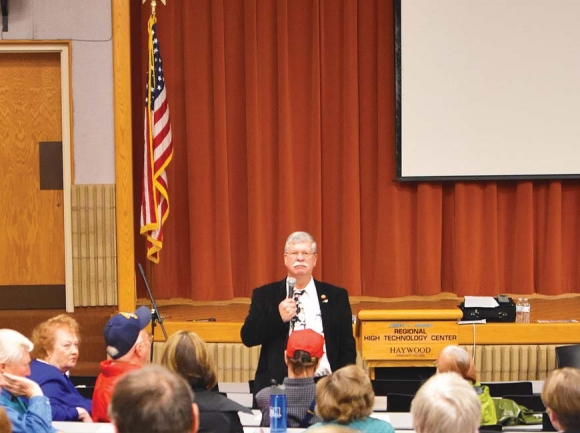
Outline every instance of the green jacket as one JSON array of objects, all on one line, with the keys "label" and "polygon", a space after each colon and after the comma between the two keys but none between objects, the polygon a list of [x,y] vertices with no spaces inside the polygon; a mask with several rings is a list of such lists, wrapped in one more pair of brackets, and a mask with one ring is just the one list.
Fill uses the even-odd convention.
[{"label": "green jacket", "polygon": [[498,419],[497,415],[496,408],[494,401],[490,394],[488,386],[482,385],[477,381],[473,386],[480,400],[481,404],[481,425],[491,425],[498,424]]}]

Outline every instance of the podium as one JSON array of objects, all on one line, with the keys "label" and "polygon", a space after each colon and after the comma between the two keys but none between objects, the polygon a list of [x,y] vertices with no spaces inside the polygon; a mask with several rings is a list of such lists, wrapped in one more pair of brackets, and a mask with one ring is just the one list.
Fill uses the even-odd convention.
[{"label": "podium", "polygon": [[362,359],[366,362],[371,380],[375,378],[374,369],[378,367],[432,367],[442,349],[447,346],[459,344],[458,336],[459,328],[458,321],[463,317],[460,309],[418,309],[416,310],[362,310],[358,312],[356,333],[358,338]]}]

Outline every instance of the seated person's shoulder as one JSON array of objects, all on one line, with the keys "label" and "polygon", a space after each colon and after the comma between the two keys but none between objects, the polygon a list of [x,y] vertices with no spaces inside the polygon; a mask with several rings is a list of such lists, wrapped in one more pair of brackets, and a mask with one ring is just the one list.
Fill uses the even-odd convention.
[{"label": "seated person's shoulder", "polygon": [[255,397],[257,403],[260,408],[262,407],[269,406],[270,391],[270,387],[267,387],[262,389],[257,393]]}]

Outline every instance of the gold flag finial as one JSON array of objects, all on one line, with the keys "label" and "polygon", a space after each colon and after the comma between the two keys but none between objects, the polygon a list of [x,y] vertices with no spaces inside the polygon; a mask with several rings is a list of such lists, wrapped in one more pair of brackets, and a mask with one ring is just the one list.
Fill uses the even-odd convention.
[{"label": "gold flag finial", "polygon": [[[151,11],[152,15],[155,15],[156,11],[157,1],[155,0],[150,0],[151,2]],[[166,5],[166,0],[159,0],[165,5]],[[142,4],[145,4],[147,0],[143,0]]]}]

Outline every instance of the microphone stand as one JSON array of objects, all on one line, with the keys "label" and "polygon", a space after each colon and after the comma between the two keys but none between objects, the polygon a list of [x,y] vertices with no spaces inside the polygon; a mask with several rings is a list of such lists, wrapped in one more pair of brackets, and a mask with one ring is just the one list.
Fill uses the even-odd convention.
[{"label": "microphone stand", "polygon": [[153,361],[153,348],[155,331],[156,321],[160,325],[166,342],[168,338],[163,322],[163,319],[159,312],[151,290],[144,272],[142,265],[139,263],[137,264],[144,282],[150,298],[152,307],[151,312],[152,316],[151,325],[151,332],[153,339],[151,343],[151,347],[150,360]]}]

